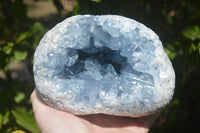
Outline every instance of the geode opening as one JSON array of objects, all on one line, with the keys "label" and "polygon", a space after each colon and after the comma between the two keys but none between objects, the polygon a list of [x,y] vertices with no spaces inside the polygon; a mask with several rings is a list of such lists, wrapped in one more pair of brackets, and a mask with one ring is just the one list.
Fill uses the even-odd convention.
[{"label": "geode opening", "polygon": [[[65,76],[70,79],[71,78],[77,78],[80,73],[84,71],[86,71],[84,62],[87,60],[91,59],[92,60],[97,61],[98,64],[100,64],[102,69],[100,71],[102,75],[104,75],[108,72],[104,71],[104,70],[109,64],[113,66],[110,67],[112,67],[117,75],[120,75],[122,70],[122,67],[128,64],[127,59],[127,57],[124,57],[120,55],[119,51],[113,50],[107,47],[103,47],[101,48],[97,48],[95,53],[91,52],[90,48],[87,48],[87,51],[83,49],[81,50],[77,50],[78,57],[75,62],[75,64],[68,66],[69,65],[65,65],[64,69],[61,73],[61,75],[64,71],[66,75]],[[92,47],[91,49],[93,49]]]},{"label": "geode opening", "polygon": [[57,25],[44,36],[36,50],[34,57],[34,76],[37,90],[44,101],[48,104],[56,108],[76,114],[80,115],[102,113],[113,115],[137,117],[150,114],[164,107],[171,100],[173,93],[175,77],[171,63],[164,51],[161,43],[157,35],[152,31],[143,25],[133,20],[124,17],[111,15],[99,16],[83,15],[85,16],[75,16],[68,19]]}]

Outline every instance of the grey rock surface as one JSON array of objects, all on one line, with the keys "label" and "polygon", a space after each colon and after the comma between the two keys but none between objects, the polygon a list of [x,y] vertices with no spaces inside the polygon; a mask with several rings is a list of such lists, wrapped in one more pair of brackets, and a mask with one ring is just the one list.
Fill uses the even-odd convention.
[{"label": "grey rock surface", "polygon": [[120,16],[112,15],[95,16],[89,15],[78,15],[67,19],[55,26],[54,28],[47,32],[40,42],[34,54],[34,64],[33,68],[36,87],[39,94],[44,102],[55,108],[75,114],[80,115],[102,113],[112,115],[136,117],[148,115],[153,113],[165,107],[170,101],[173,95],[175,84],[175,74],[171,63],[163,48],[162,44],[158,37],[153,31],[142,24],[131,19]]}]

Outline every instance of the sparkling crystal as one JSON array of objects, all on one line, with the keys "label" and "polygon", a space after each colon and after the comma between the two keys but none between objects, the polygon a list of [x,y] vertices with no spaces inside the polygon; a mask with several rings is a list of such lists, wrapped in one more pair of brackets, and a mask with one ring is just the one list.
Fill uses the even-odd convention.
[{"label": "sparkling crystal", "polygon": [[34,67],[33,67],[35,82],[38,93],[44,101],[52,107],[79,115],[103,113],[105,114],[123,116],[137,117],[151,114],[165,107],[170,101],[173,94],[175,83],[175,74],[171,63],[163,49],[162,44],[158,37],[153,31],[142,24],[131,19],[120,16],[112,15],[93,16],[91,15],[78,15],[67,19],[57,25],[49,31],[46,34],[40,42],[34,54]]}]

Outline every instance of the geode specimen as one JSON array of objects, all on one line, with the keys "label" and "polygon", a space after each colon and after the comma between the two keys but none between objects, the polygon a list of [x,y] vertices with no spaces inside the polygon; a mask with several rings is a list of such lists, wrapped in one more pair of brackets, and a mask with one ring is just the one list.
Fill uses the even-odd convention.
[{"label": "geode specimen", "polygon": [[87,15],[78,15],[67,19],[57,25],[49,31],[46,34],[40,42],[35,52],[34,59],[34,75],[37,91],[43,100],[52,107],[79,115],[102,113],[112,115],[137,117],[147,115],[161,109],[168,104],[172,97],[175,85],[175,75],[171,63],[163,49],[162,44],[157,35],[151,30],[142,24],[131,19],[120,16],[110,15],[97,16]]}]

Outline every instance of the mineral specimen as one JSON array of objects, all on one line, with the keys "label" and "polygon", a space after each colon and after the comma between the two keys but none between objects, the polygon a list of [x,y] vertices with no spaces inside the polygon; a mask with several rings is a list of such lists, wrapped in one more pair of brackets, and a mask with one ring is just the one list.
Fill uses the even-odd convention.
[{"label": "mineral specimen", "polygon": [[79,115],[103,113],[105,114],[123,116],[137,117],[151,114],[161,109],[167,105],[171,99],[174,91],[175,77],[174,71],[170,61],[163,49],[162,44],[157,35],[151,30],[142,24],[131,19],[120,16],[112,15],[95,16],[89,15],[78,15],[67,19],[57,25],[49,31],[46,34],[40,42],[34,54],[34,67],[33,67],[35,82],[38,93],[40,95],[44,102],[55,108],[75,114]]}]

